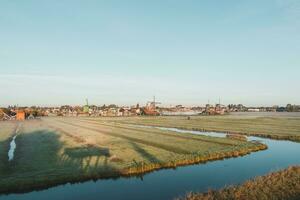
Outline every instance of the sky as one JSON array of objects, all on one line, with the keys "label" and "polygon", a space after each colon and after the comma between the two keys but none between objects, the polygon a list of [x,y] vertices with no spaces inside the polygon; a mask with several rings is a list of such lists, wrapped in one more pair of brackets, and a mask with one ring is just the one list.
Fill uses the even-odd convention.
[{"label": "sky", "polygon": [[137,103],[144,104],[155,96],[157,100],[167,106],[179,104],[190,106],[200,106],[209,103],[217,103],[220,98],[222,104],[242,104],[250,106],[285,105],[289,103],[300,105],[300,0],[230,0],[226,1],[212,0],[112,0],[108,1],[94,0],[53,0],[49,1],[31,0],[22,1],[10,0],[0,0],[0,106],[15,105],[24,106],[37,105],[41,106],[76,105],[83,105],[87,97],[91,104],[101,105],[105,104],[132,105]]}]

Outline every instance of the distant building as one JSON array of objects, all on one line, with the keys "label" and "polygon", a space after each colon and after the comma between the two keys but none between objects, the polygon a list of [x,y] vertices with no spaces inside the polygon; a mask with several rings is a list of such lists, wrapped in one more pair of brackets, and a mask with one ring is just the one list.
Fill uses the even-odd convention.
[{"label": "distant building", "polygon": [[16,112],[16,120],[21,121],[25,120],[25,112],[24,111],[20,111],[20,110]]},{"label": "distant building", "polygon": [[260,109],[258,108],[250,108],[249,107],[248,112],[260,112]]},{"label": "distant building", "polygon": [[0,120],[3,120],[4,118],[4,113],[2,109],[0,109]]},{"label": "distant building", "polygon": [[286,110],[287,112],[286,107],[278,107],[277,109],[276,107],[276,112],[286,112]]},{"label": "distant building", "polygon": [[141,109],[140,112],[143,115],[158,116],[160,115],[160,113],[157,109],[156,111],[156,104],[155,99],[153,102],[149,102],[147,103],[145,108]]},{"label": "distant building", "polygon": [[205,113],[207,115],[223,115],[228,112],[229,112],[226,106],[225,106],[221,104],[216,104],[215,106],[208,104],[206,104],[205,109],[203,113]]},{"label": "distant building", "polygon": [[157,116],[161,115],[160,114],[158,111],[154,110],[150,110],[146,108],[145,108],[141,110],[141,115]]}]

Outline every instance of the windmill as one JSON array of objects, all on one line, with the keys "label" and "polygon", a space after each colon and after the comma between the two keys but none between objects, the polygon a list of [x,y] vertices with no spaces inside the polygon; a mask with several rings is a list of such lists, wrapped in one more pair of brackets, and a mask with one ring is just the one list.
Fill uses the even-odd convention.
[{"label": "windmill", "polygon": [[156,108],[157,104],[161,104],[161,102],[156,102],[156,99],[154,95],[153,97],[153,101],[148,101],[147,104],[146,108],[150,111],[155,112],[156,110]]}]

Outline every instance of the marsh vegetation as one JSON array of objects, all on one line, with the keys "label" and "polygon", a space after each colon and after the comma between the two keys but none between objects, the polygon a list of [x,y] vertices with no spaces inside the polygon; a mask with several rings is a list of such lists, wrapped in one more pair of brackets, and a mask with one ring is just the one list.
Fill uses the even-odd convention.
[{"label": "marsh vegetation", "polygon": [[265,176],[261,176],[251,180],[247,181],[240,185],[227,187],[220,190],[211,190],[206,193],[190,193],[185,197],[180,200],[223,200],[227,199],[242,200],[246,199],[257,200],[283,200],[281,199],[290,200],[296,200],[300,198],[300,166],[294,166],[284,170],[276,172],[271,173]]}]

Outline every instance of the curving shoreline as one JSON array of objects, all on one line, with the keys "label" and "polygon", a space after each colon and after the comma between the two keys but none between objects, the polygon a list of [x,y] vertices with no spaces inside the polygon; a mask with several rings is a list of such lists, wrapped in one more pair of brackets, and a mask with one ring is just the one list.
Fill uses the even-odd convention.
[{"label": "curving shoreline", "polygon": [[218,190],[211,190],[206,193],[189,193],[184,197],[177,200],[216,200],[233,199],[237,200],[250,199],[254,200],[265,199],[271,199],[275,200],[288,199],[295,200],[300,198],[300,166],[293,166],[286,169],[276,172],[274,172],[264,176],[260,176],[253,179],[247,181],[241,185],[225,187],[225,188]]},{"label": "curving shoreline", "polygon": [[96,181],[102,179],[116,179],[121,178],[140,177],[144,175],[158,170],[175,168],[180,167],[219,160],[222,160],[237,157],[241,157],[257,151],[265,150],[268,148],[267,145],[260,143],[255,143],[251,148],[242,148],[238,150],[218,153],[206,153],[206,155],[191,155],[191,158],[187,159],[182,159],[169,162],[165,163],[157,163],[147,164],[142,162],[136,163],[132,166],[128,168],[121,171],[111,171],[110,173],[102,174],[96,174],[84,175],[72,174],[65,176],[61,177],[57,177],[54,179],[48,179],[45,181],[35,182],[25,181],[19,184],[17,189],[13,186],[0,186],[0,195],[6,194],[19,193],[25,193],[33,191],[37,191],[47,189],[52,187],[69,183],[72,184],[81,183],[93,180]]},{"label": "curving shoreline", "polygon": [[[283,140],[295,142],[299,142],[300,144],[300,136],[293,135],[287,136],[283,135],[279,135],[258,133],[238,132],[234,131],[222,131],[214,129],[195,128],[182,127],[178,126],[174,127],[175,126],[164,126],[156,125],[150,127],[169,128],[173,128],[190,131],[197,131],[205,133],[206,132],[223,133],[227,134],[251,136],[265,138],[276,140]],[[142,125],[143,126],[150,126],[146,124],[131,123],[127,123],[130,124],[138,126]],[[124,124],[126,124],[125,122]]]},{"label": "curving shoreline", "polygon": [[[41,173],[23,173],[17,176],[7,178],[0,187],[5,192],[0,192],[0,199],[7,200],[13,198],[21,200],[27,200],[31,195],[42,197],[50,193],[60,199],[58,192],[64,190],[67,199],[71,199],[73,192],[81,190],[85,192],[89,191],[93,192],[98,187],[102,187],[119,190],[121,193],[129,192],[130,194],[127,199],[131,199],[141,198],[142,196],[134,191],[138,188],[148,191],[146,199],[151,200],[153,195],[159,199],[159,194],[153,194],[153,190],[157,190],[157,187],[161,188],[161,194],[165,196],[165,199],[172,199],[184,195],[188,191],[197,191],[206,192],[211,188],[218,190],[226,185],[235,184],[240,184],[254,177],[264,175],[272,171],[281,170],[294,165],[298,165],[299,144],[294,142],[273,140],[260,137],[247,137],[248,144],[225,146],[217,151],[213,148],[205,151],[192,151],[188,154],[182,153],[168,159],[159,159],[155,162],[154,160],[132,159],[124,161],[122,156],[114,152],[107,157],[109,163],[106,169],[100,168],[96,170],[85,173],[84,168],[80,171],[73,171],[66,168],[45,168],[46,170]],[[124,126],[120,123],[105,123],[105,126],[100,123],[81,122],[83,120],[79,120],[82,125],[81,131],[78,127],[79,122],[64,126],[53,122],[54,128],[49,127],[50,132],[41,132],[37,134],[33,134],[31,127],[26,126],[24,131],[25,135],[16,141],[21,149],[25,148],[24,144],[29,144],[24,139],[38,139],[45,136],[47,139],[43,142],[52,141],[59,141],[50,139],[55,137],[56,133],[61,136],[61,142],[65,141],[72,142],[77,146],[84,146],[87,141],[82,139],[82,133],[86,127],[92,131],[93,136],[98,137],[100,132],[107,137],[110,135],[108,131],[113,130],[112,135],[117,136],[122,136],[116,138],[124,138],[121,134],[126,134],[131,137],[135,137],[142,134],[154,136],[159,136],[160,131],[167,131],[163,134],[173,139],[181,139],[190,138],[188,142],[199,141],[213,141],[210,137],[206,137],[196,140],[191,134],[217,137],[216,141],[221,144],[222,140],[228,136],[226,132],[201,132],[189,129],[168,128],[165,126],[158,127],[132,126],[128,124]],[[105,191],[99,190],[96,194],[105,199],[122,199],[123,197],[114,193],[110,190]],[[26,155],[22,154],[18,154],[15,161],[13,161],[11,167],[20,163],[20,159],[30,156],[34,151]],[[267,150],[252,154],[248,156],[243,156],[253,152],[267,149]],[[182,145],[178,147],[184,150],[190,147]],[[232,138],[236,141],[244,141],[237,137]],[[119,186],[130,182],[125,188]],[[158,185],[149,188],[149,183]],[[46,121],[46,128],[52,124]],[[64,157],[60,157],[59,161],[64,162]],[[44,147],[43,143],[39,143],[39,147]],[[282,149],[282,154],[276,155]],[[50,143],[61,145],[64,143]],[[153,155],[157,155],[147,149]],[[209,163],[197,165],[197,163],[205,163]],[[56,128],[61,126],[62,130]],[[125,167],[114,167],[121,165]],[[240,172],[241,166],[244,170]],[[25,136],[30,133],[30,137]],[[149,140],[146,136],[145,141]],[[155,173],[150,173],[154,171],[158,171]],[[170,181],[171,186],[167,183]],[[157,142],[161,142],[156,138]]]}]

